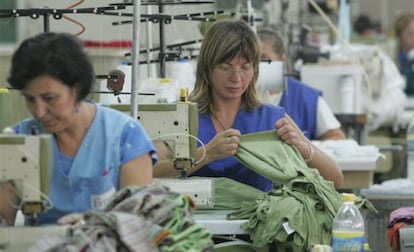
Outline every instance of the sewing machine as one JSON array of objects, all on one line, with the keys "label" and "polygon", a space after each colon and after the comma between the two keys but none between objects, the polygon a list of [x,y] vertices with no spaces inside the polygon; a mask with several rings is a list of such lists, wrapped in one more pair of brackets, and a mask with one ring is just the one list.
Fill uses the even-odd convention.
[{"label": "sewing machine", "polygon": [[[50,205],[46,198],[49,190],[49,172],[51,171],[53,163],[51,145],[51,135],[30,135],[0,134],[0,182],[5,181],[11,181],[14,183],[21,200],[19,210],[26,216],[35,221],[37,215],[46,210]],[[25,251],[43,235],[64,235],[66,231],[66,227],[61,226],[39,227],[28,227],[16,226],[14,227],[0,227],[0,251]]]},{"label": "sewing machine", "polygon": [[[148,134],[153,141],[163,141],[172,153],[174,166],[179,173],[179,177],[183,178],[186,177],[186,170],[193,166],[194,161],[193,157],[197,146],[196,139],[198,128],[198,112],[196,104],[187,102],[185,103],[169,103],[139,104],[138,107],[138,118],[137,118]],[[130,105],[114,104],[111,107],[118,110],[129,113],[130,109]]]},{"label": "sewing machine", "polygon": [[[198,109],[196,103],[187,102],[184,98],[183,100],[176,103],[165,103],[143,104],[138,104],[138,118],[137,118],[153,141],[162,141],[171,153],[172,159],[171,159],[178,174],[176,178],[158,178],[153,181],[165,185],[172,190],[192,197],[196,205],[200,208],[213,205],[214,193],[214,184],[213,180],[209,178],[187,177],[187,170],[193,166],[195,161],[193,157],[197,147],[198,115]],[[129,113],[130,105],[114,104],[111,107],[118,110]]]},{"label": "sewing machine", "polygon": [[355,64],[329,65],[322,65],[310,64],[308,65],[303,65],[301,71],[302,81],[322,91],[325,99],[329,106],[335,114],[360,114],[364,112],[364,105],[363,72],[363,67],[359,65]]},{"label": "sewing machine", "polygon": [[4,134],[0,134],[0,181],[13,181],[22,201],[20,209],[24,215],[35,217],[46,209],[49,205],[44,196],[49,192],[49,172],[52,168],[51,143],[51,135],[26,135]]}]

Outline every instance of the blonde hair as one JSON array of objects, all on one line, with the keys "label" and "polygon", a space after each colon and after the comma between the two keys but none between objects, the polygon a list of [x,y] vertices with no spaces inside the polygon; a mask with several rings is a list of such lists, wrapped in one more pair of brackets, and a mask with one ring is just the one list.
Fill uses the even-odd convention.
[{"label": "blonde hair", "polygon": [[409,24],[412,21],[414,21],[414,14],[412,13],[405,13],[401,15],[396,19],[394,26],[395,35],[399,38],[400,38],[403,31]]},{"label": "blonde hair", "polygon": [[271,28],[264,28],[262,29],[257,31],[257,34],[261,41],[262,42],[267,42],[271,45],[273,50],[279,57],[280,58],[286,57],[287,52],[285,44],[283,40],[279,34],[275,31],[270,29]]},{"label": "blonde hair", "polygon": [[252,110],[256,108],[260,105],[256,90],[256,83],[258,76],[258,71],[260,59],[260,50],[258,38],[253,30],[252,30],[245,21],[222,20],[214,23],[208,30],[203,40],[198,59],[196,73],[195,87],[189,98],[192,102],[197,102],[200,113],[207,114],[213,111],[211,88],[209,77],[212,72],[217,65],[230,61],[235,57],[239,55],[244,58],[253,65],[254,71],[253,77],[246,91],[242,96],[242,105],[248,110]]}]

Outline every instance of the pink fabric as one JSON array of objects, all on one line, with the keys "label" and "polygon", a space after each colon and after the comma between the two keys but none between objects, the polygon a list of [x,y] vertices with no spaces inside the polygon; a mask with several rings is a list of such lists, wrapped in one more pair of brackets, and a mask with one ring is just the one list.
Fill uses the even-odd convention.
[{"label": "pink fabric", "polygon": [[402,207],[395,210],[390,213],[389,220],[389,224],[392,225],[400,220],[413,219],[414,215],[414,206],[412,207]]}]

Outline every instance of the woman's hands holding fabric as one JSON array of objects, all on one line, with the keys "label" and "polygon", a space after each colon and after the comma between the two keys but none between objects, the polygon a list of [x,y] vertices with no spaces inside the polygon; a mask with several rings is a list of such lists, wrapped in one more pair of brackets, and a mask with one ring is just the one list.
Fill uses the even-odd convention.
[{"label": "woman's hands holding fabric", "polygon": [[287,143],[295,146],[300,152],[304,158],[309,157],[310,153],[310,142],[307,138],[302,132],[301,130],[287,113],[284,118],[279,119],[275,124],[276,132],[281,139]]},{"label": "woman's hands holding fabric", "polygon": [[79,213],[72,213],[64,216],[57,220],[58,224],[63,225],[73,225],[78,224],[82,222],[83,222],[83,214]]},{"label": "woman's hands holding fabric", "polygon": [[237,152],[240,140],[239,138],[241,134],[240,131],[233,129],[228,129],[218,133],[206,146],[208,160],[212,161],[224,158],[236,154]]}]

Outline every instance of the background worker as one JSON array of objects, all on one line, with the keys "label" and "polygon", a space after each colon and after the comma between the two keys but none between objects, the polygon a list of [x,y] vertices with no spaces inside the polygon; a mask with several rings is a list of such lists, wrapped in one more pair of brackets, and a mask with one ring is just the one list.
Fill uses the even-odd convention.
[{"label": "background worker", "polygon": [[[284,107],[286,111],[292,118],[302,131],[309,139],[316,140],[324,140],[345,139],[345,135],[341,128],[340,124],[323,98],[321,91],[309,86],[298,80],[292,77],[287,77],[287,90],[280,90],[270,93],[261,94],[263,101]],[[261,41],[261,57],[275,61],[287,62],[287,53],[282,38],[274,30],[267,29],[256,31]]]},{"label": "background worker", "polygon": [[406,78],[406,84],[405,93],[410,96],[414,95],[414,46],[414,13],[404,13],[397,18],[394,25],[395,33],[398,41],[397,56],[397,61],[401,74]]}]

